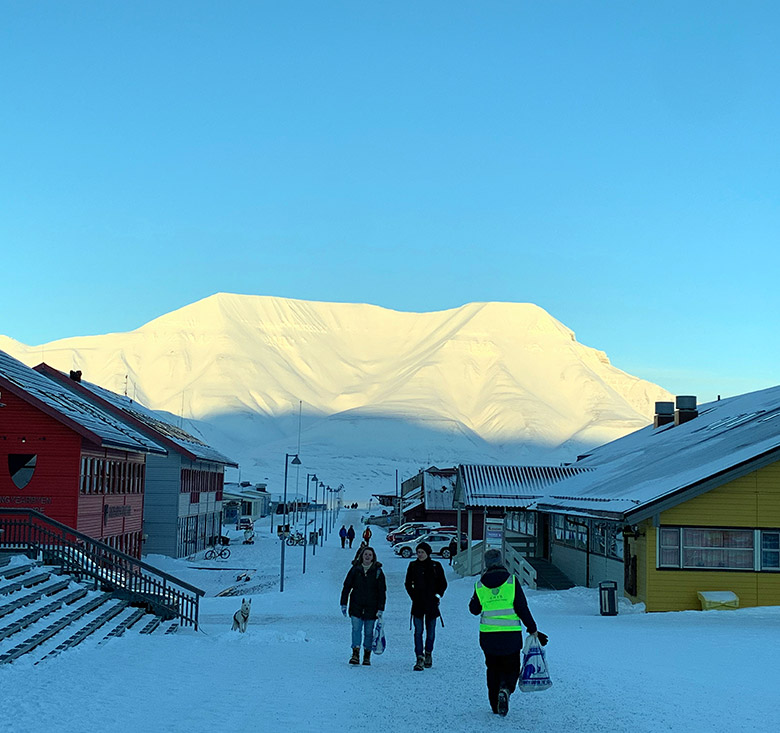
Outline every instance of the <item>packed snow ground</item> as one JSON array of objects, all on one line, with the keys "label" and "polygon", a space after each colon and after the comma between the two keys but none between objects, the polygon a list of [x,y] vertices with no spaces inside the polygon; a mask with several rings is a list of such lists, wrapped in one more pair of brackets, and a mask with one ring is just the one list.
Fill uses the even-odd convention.
[{"label": "packed snow ground", "polygon": [[[270,523],[258,524],[255,545],[231,544],[232,558],[221,562],[173,560],[154,555],[149,560],[208,591],[201,607],[202,631],[144,637],[132,634],[99,648],[84,646],[35,667],[24,659],[0,668],[0,730],[16,733],[104,731],[320,731],[374,730],[439,732],[496,730],[545,732],[586,731],[777,731],[780,630],[780,607],[744,609],[736,611],[645,614],[622,600],[618,617],[600,617],[596,590],[579,588],[566,591],[528,591],[529,603],[540,629],[551,636],[547,653],[554,685],[548,692],[512,695],[509,715],[503,719],[491,714],[487,702],[483,659],[478,644],[478,621],[466,610],[474,579],[459,579],[444,562],[450,586],[441,604],[445,627],[438,626],[433,669],[414,673],[408,599],[402,585],[408,562],[392,554],[381,530],[375,530],[374,543],[388,579],[387,651],[368,667],[349,667],[350,627],[339,611],[339,591],[354,551],[341,550],[335,532],[313,558],[309,551],[306,575],[301,575],[303,547],[286,548],[285,593],[279,593],[279,542],[270,532]],[[239,588],[254,601],[247,634],[230,631],[232,617],[242,597],[214,597],[217,592],[236,584],[236,576],[248,568],[253,577]],[[360,512],[345,510],[337,523],[359,526]]]}]

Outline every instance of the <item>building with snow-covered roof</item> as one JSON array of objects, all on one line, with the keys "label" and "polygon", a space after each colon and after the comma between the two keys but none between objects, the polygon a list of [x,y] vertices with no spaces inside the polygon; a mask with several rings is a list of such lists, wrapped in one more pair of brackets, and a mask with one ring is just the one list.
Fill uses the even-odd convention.
[{"label": "building with snow-covered roof", "polygon": [[709,403],[698,408],[693,397],[678,397],[676,407],[670,403],[657,403],[655,423],[592,451],[575,465],[592,470],[556,483],[533,506],[541,525],[549,527],[551,561],[580,585],[595,585],[604,575],[604,560],[613,559],[610,579],[620,580],[627,598],[644,603],[649,612],[700,608],[699,591],[731,591],[737,595],[741,606],[780,605],[780,386]]},{"label": "building with snow-covered roof", "polygon": [[110,412],[75,394],[0,351],[0,508],[33,509],[137,558],[141,555],[146,463],[148,458],[165,455],[165,448],[156,440]]},{"label": "building with snow-covered roof", "polygon": [[164,452],[149,456],[146,462],[144,516],[145,554],[163,554],[178,558],[205,549],[213,537],[221,534],[224,470],[226,466],[238,466],[233,460],[173,423],[167,416],[149,409],[135,401],[83,380],[79,372],[72,372],[69,376],[45,364],[39,364],[34,370],[44,379],[129,426],[135,431],[164,448]]}]

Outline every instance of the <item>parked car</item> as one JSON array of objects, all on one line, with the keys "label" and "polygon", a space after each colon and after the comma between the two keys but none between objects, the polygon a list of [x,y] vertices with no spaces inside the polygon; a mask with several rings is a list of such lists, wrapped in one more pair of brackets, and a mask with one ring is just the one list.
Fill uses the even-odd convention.
[{"label": "parked car", "polygon": [[438,528],[422,527],[414,527],[402,533],[394,535],[393,539],[391,540],[391,544],[394,545],[400,542],[407,542],[413,540],[422,536],[438,530]]},{"label": "parked car", "polygon": [[438,527],[440,523],[434,522],[407,522],[394,529],[390,530],[387,535],[387,539],[390,543],[397,541],[399,536],[410,534],[413,530],[420,529],[424,529],[428,531]]},{"label": "parked car", "polygon": [[242,516],[239,521],[237,529],[241,530],[248,529],[254,529],[254,522],[250,516]]},{"label": "parked car", "polygon": [[394,552],[404,558],[410,558],[415,553],[417,545],[423,541],[427,542],[430,546],[433,554],[437,554],[446,559],[450,557],[449,545],[452,538],[452,534],[442,533],[435,531],[428,534],[424,534],[414,539],[396,544],[393,548]]}]

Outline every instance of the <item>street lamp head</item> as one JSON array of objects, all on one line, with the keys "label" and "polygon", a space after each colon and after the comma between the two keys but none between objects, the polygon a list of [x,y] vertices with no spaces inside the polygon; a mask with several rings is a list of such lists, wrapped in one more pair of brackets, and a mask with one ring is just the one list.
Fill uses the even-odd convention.
[{"label": "street lamp head", "polygon": [[291,465],[301,465],[301,462],[297,454],[295,454],[291,462]]},{"label": "street lamp head", "polygon": [[313,474],[310,479],[312,481],[317,482],[318,480],[318,476],[317,478],[316,474]]}]

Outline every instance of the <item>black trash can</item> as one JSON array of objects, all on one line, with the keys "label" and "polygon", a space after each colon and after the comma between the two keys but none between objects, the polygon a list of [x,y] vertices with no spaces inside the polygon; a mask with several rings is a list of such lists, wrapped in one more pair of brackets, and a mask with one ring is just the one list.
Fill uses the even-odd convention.
[{"label": "black trash can", "polygon": [[617,590],[618,584],[614,581],[601,581],[599,585],[600,613],[603,616],[614,616],[618,614],[617,605]]}]

